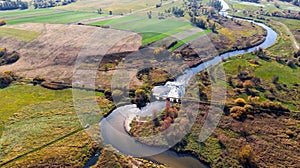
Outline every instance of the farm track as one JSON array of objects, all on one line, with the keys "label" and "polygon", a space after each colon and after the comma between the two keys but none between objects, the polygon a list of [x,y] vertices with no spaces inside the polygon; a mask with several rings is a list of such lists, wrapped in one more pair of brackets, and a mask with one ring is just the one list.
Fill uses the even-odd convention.
[{"label": "farm track", "polygon": [[82,20],[76,22],[72,22],[69,24],[79,24],[77,23],[87,24],[91,23],[98,22],[106,20],[111,19],[121,18],[123,16],[116,15],[112,15],[114,16],[107,16],[95,18],[88,19]]},{"label": "farm track", "polygon": [[299,50],[300,48],[298,44],[296,39],[295,38],[295,37],[288,27],[284,24],[280,22],[276,22],[279,24],[283,27],[284,27],[287,32],[287,34],[288,34],[290,38],[293,43],[293,45],[294,49]]}]

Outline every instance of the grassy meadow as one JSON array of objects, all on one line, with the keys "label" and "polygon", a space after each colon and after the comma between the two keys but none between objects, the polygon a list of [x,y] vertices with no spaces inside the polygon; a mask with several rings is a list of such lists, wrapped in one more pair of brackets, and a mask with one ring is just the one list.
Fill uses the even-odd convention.
[{"label": "grassy meadow", "polygon": [[27,31],[18,29],[8,28],[0,27],[0,37],[5,37],[14,38],[18,39],[22,41],[30,41],[34,40],[38,35],[39,37],[39,33],[31,31]]},{"label": "grassy meadow", "polygon": [[[23,85],[14,85],[4,89],[0,89],[0,95],[3,95],[0,99],[2,99],[0,102],[1,109],[0,110],[0,134],[1,136],[4,129],[4,125],[7,120],[13,115],[18,113],[19,111],[20,110],[26,106],[34,104],[43,102],[60,101],[65,101],[72,100],[72,92],[70,89],[64,90],[55,91],[47,89],[44,88],[39,86]],[[103,96],[103,94],[101,93],[97,93],[97,96]],[[83,95],[87,91],[82,91]]]},{"label": "grassy meadow", "polygon": [[36,23],[48,23],[63,24],[75,22],[82,20],[93,18],[102,17],[106,15],[107,14],[101,14],[103,15],[98,14],[95,12],[88,12],[74,11],[60,10],[49,8],[51,9],[36,9],[38,10],[32,9],[23,11],[13,12],[8,12],[3,14],[5,15],[0,15],[0,19],[2,19],[6,20],[8,25],[13,24],[18,24],[31,22]]},{"label": "grassy meadow", "polygon": [[[142,35],[143,39],[142,43],[143,45],[160,40],[174,34],[184,31],[193,27],[187,20],[183,19],[173,18],[175,19],[161,19],[155,18],[149,19],[145,16],[133,15],[128,15],[130,16],[126,16],[119,18],[107,20],[102,21],[93,23],[90,25],[97,26],[110,26],[111,28],[136,32]],[[184,40],[176,46],[176,48],[183,44],[184,43],[192,40],[200,36],[210,32],[209,30],[201,32],[195,35],[192,35]]]},{"label": "grassy meadow", "polygon": [[[156,4],[160,2],[161,1],[155,0],[128,0],[124,1],[114,0],[104,0],[100,1],[96,0],[81,0],[71,4],[69,5],[57,7],[61,9],[71,10],[75,10],[92,12],[97,11],[98,8],[102,8],[106,14],[110,10],[114,13],[112,14],[117,14],[128,13],[138,11],[142,9],[155,7]],[[168,0],[169,3],[172,0]],[[163,3],[165,3],[164,0]]]},{"label": "grassy meadow", "polygon": [[[9,167],[11,166],[43,166],[38,164],[41,162],[51,164],[57,164],[63,166],[69,165],[76,166],[83,166],[91,154],[91,149],[94,144],[91,138],[83,131],[83,127],[79,121],[77,114],[74,109],[72,91],[69,89],[56,91],[43,88],[39,86],[25,85],[14,85],[0,90],[1,99],[0,120],[0,150],[2,151],[0,155],[0,167],[5,166]],[[87,102],[91,101],[96,97],[99,105],[104,113],[108,112],[113,106],[109,100],[105,99],[103,93],[97,93],[91,98],[89,91],[79,90],[80,99]],[[81,109],[81,111],[87,113],[98,109]],[[55,158],[54,163],[50,160],[45,160]],[[49,151],[56,151],[54,153]],[[32,162],[34,159],[34,165]]]}]

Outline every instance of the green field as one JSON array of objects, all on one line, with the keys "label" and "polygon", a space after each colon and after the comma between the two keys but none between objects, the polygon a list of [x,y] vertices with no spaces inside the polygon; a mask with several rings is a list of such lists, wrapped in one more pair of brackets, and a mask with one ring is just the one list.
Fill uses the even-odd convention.
[{"label": "green field", "polygon": [[0,27],[0,37],[7,37],[14,38],[24,41],[31,41],[35,39],[39,34],[40,33],[35,32],[22,30],[18,29],[8,28]]},{"label": "green field", "polygon": [[50,8],[48,9],[31,9],[22,11],[10,12],[5,12],[1,13],[0,18],[1,19],[7,20],[7,24],[18,24],[31,22],[36,23],[50,23],[63,24],[75,22],[82,20],[106,16],[106,14],[104,14],[100,15],[95,12],[89,12],[73,11],[61,10]]},{"label": "green field", "polygon": [[[70,100],[74,97],[72,97],[72,93],[70,89],[57,91],[46,89],[39,86],[34,87],[30,85],[14,85],[4,89],[0,89],[0,95],[2,95],[0,99],[0,135],[1,135],[4,127],[3,127],[6,120],[15,113],[16,113],[22,108],[28,105],[34,104],[42,102],[53,101],[65,101]],[[82,91],[82,96],[86,95],[86,91]],[[97,96],[103,96],[103,94],[101,93],[97,93]]]},{"label": "green field", "polygon": [[[110,9],[113,13],[118,15],[122,13],[126,13],[133,12],[143,9],[148,8],[155,8],[155,4],[159,3],[161,1],[157,0],[128,0],[124,1],[116,0],[100,0],[102,1],[96,0],[82,0],[65,6],[61,6],[57,8],[71,10],[75,10],[92,12],[97,11],[98,8],[102,8],[106,14]],[[167,3],[171,2],[171,0],[167,0],[167,2],[163,1],[163,3]]]},{"label": "green field", "polygon": [[[74,108],[72,89],[60,90],[51,90],[43,88],[39,86],[25,85],[13,85],[4,89],[0,89],[0,142],[0,167],[17,167],[28,167],[25,165],[34,165],[38,167],[41,160],[45,163],[53,164],[50,158],[55,158],[55,164],[63,165],[66,164],[82,167],[84,163],[89,158],[93,141],[85,132],[79,120]],[[98,111],[106,114],[113,106],[110,101],[104,98],[104,94],[98,92],[91,94],[91,91],[78,90],[77,93],[79,99],[88,104],[96,98],[99,106],[93,108],[84,106],[79,106],[80,111],[86,114],[92,112]],[[99,122],[99,118],[96,117],[97,122]],[[95,129],[92,126],[88,129]],[[97,108],[101,108],[101,111]]]},{"label": "green field", "polygon": [[[273,76],[278,76],[281,82],[291,86],[296,83],[300,83],[300,70],[299,68],[295,69],[289,67],[289,66],[278,63],[275,61],[269,61],[259,60],[260,66],[256,67],[254,67],[254,75],[268,81],[272,80]],[[243,59],[239,58],[240,59],[234,57],[228,59],[228,62],[224,63],[224,69],[227,74],[233,75],[238,73],[238,66],[247,67],[252,67],[252,64],[247,61],[253,59],[257,56],[250,54],[245,55],[241,58]]]},{"label": "green field", "polygon": [[171,48],[169,49],[172,51],[173,51],[182,45],[191,41],[198,38],[199,37],[206,34],[211,32],[211,30],[207,30],[203,31],[199,33],[193,35],[184,39],[179,41],[178,43]]},{"label": "green field", "polygon": [[[292,110],[299,110],[298,106],[297,108],[298,100],[292,98],[291,94],[297,87],[294,85],[300,83],[300,68],[292,68],[286,65],[276,62],[275,60],[267,61],[260,59],[255,55],[251,53],[248,54],[242,55],[236,58],[236,57],[229,58],[225,63],[219,65],[223,66],[227,76],[233,76],[238,74],[238,67],[246,67],[246,69],[252,73],[252,75],[263,80],[262,85],[267,88],[274,86],[273,80],[275,76],[279,78],[279,82],[282,86],[285,85],[285,89],[278,91],[281,95],[288,96],[281,99],[283,104],[288,107]],[[267,90],[265,91],[260,91],[259,93],[260,101],[269,100],[265,97],[265,93],[271,93]],[[241,94],[240,97],[247,99],[247,94]],[[251,64],[254,60],[258,61],[259,65]]]},{"label": "green field", "polygon": [[143,45],[160,40],[171,35],[178,33],[193,27],[189,22],[183,19],[161,19],[155,18],[149,19],[142,16],[133,15],[129,15],[129,16],[122,17],[120,18],[107,20],[99,22],[93,23],[90,25],[98,26],[102,26],[107,25],[115,29],[126,30],[136,32],[142,35],[143,39],[142,43]]}]

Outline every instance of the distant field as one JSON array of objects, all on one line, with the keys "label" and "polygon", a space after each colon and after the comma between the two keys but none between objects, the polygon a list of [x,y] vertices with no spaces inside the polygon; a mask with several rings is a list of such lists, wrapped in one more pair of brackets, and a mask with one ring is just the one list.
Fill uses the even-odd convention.
[{"label": "distant field", "polygon": [[0,37],[9,37],[18,39],[24,41],[30,41],[35,39],[39,34],[39,33],[31,31],[27,31],[18,29],[8,28],[0,27]]},{"label": "distant field", "polygon": [[143,39],[142,44],[144,45],[152,42],[157,41],[171,35],[175,34],[193,27],[189,22],[183,19],[159,19],[155,18],[149,19],[144,16],[145,17],[141,16],[132,15],[114,19],[106,20],[90,24],[92,25],[96,25],[100,26],[107,25],[115,29],[126,30],[136,32],[142,35]]},{"label": "distant field", "polygon": [[234,7],[234,9],[239,10],[244,10],[242,9],[251,10],[256,10],[261,7],[263,7],[263,9],[270,11],[279,10],[275,7],[274,3],[276,2],[280,5],[280,9],[287,10],[293,10],[300,11],[300,7],[295,6],[289,3],[276,0],[273,2],[268,2],[265,0],[261,1],[261,3],[255,4],[257,3],[240,2],[242,1],[232,0],[226,0],[228,1],[230,6]]},{"label": "distant field", "polygon": [[[159,0],[121,0],[123,1],[117,0],[100,0],[102,1],[96,0],[79,0],[75,3],[73,3],[69,5],[63,6],[61,6],[58,8],[72,10],[87,11],[92,12],[97,11],[98,8],[102,8],[106,13],[111,10],[114,14],[129,13],[131,10],[132,12],[143,9],[150,7],[154,7],[155,5],[156,4],[160,2]],[[170,1],[172,0],[167,0]]]},{"label": "distant field", "polygon": [[30,22],[37,23],[50,23],[63,24],[75,22],[82,20],[99,17],[106,16],[106,14],[104,14],[100,15],[95,12],[87,12],[75,11],[59,10],[55,8],[56,9],[52,8],[48,9],[36,9],[38,10],[31,9],[22,11],[6,12],[1,13],[0,18],[1,19],[7,20],[7,24],[17,24]]}]

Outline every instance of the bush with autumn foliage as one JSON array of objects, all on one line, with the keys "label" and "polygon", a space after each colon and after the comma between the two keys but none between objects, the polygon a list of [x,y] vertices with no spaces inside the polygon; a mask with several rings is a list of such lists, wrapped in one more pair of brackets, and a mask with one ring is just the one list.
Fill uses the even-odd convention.
[{"label": "bush with autumn foliage", "polygon": [[6,25],[6,21],[4,20],[0,20],[0,26]]}]

